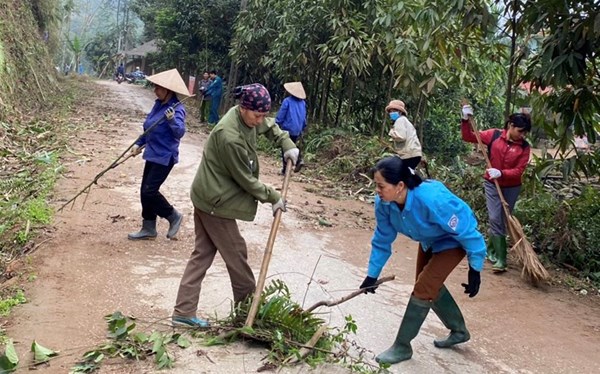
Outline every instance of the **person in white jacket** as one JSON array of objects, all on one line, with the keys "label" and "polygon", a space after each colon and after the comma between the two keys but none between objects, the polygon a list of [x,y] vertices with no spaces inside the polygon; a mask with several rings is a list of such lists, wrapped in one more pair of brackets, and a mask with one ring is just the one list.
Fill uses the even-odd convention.
[{"label": "person in white jacket", "polygon": [[415,170],[421,161],[422,155],[422,151],[420,142],[418,138],[417,133],[412,123],[408,120],[404,102],[400,100],[393,100],[386,106],[385,110],[388,114],[390,119],[394,122],[393,128],[388,133],[393,140],[395,150],[398,155],[411,169]]}]

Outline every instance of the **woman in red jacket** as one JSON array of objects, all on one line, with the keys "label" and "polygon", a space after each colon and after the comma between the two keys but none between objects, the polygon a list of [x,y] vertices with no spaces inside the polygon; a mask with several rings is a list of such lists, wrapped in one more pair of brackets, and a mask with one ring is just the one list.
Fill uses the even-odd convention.
[{"label": "woman in red jacket", "polygon": [[[531,150],[529,145],[524,138],[531,129],[531,121],[529,115],[522,113],[513,113],[507,120],[503,129],[489,129],[478,132],[482,142],[488,146],[488,151],[491,167],[486,170],[484,186],[489,220],[489,235],[488,258],[493,264],[493,272],[505,272],[507,267],[506,259],[507,253],[506,228],[506,219],[504,215],[501,201],[493,180],[497,180],[503,195],[509,206],[511,213],[516,203],[521,189],[522,176],[529,161]],[[478,143],[469,122],[469,116],[473,116],[473,111],[470,105],[464,105],[462,109],[461,132],[463,140],[472,143]]]}]

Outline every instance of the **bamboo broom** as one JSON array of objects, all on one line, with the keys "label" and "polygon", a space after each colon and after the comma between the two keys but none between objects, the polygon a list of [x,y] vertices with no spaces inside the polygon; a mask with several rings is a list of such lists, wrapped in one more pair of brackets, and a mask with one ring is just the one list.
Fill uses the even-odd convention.
[{"label": "bamboo broom", "polygon": [[[518,219],[511,214],[508,204],[504,198],[500,187],[498,181],[494,179],[495,186],[502,203],[503,209],[506,219],[508,232],[513,244],[511,248],[516,257],[518,262],[523,265],[521,275],[534,285],[547,281],[549,277],[548,272],[541,263],[531,244],[528,240]],[[469,122],[473,132],[477,140],[479,148],[484,157],[487,167],[492,168],[487,152],[486,148],[482,142],[474,118],[470,115]]]}]

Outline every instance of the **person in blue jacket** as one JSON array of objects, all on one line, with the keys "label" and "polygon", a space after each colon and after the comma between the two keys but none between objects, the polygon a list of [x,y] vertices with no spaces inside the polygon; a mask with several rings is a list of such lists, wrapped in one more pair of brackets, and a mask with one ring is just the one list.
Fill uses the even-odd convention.
[{"label": "person in blue jacket", "polygon": [[[283,101],[281,106],[277,114],[275,121],[281,129],[288,132],[291,140],[297,145],[307,124],[306,103],[305,104],[306,94],[301,82],[289,82],[284,84],[284,88],[291,96],[286,97]],[[296,163],[294,171],[299,172],[303,164],[300,153],[299,161]],[[283,164],[282,173],[284,176],[286,172],[286,163],[284,157],[282,148],[282,160]]]},{"label": "person in blue jacket", "polygon": [[219,108],[221,100],[223,89],[223,82],[221,77],[217,74],[216,70],[209,71],[209,76],[212,81],[208,87],[205,92],[205,96],[211,96],[211,102],[208,120],[208,125],[213,126],[217,124],[219,120]]},{"label": "person in blue jacket", "polygon": [[478,223],[470,207],[438,181],[421,179],[401,158],[395,156],[380,160],[372,170],[377,194],[375,204],[376,228],[371,242],[372,246],[367,275],[360,288],[367,292],[374,293],[377,286],[377,280],[392,252],[392,244],[399,233],[419,242],[416,264],[416,281],[394,343],[390,348],[376,357],[376,362],[392,364],[412,358],[411,342],[416,336],[431,308],[450,331],[448,338],[434,341],[434,345],[439,348],[447,348],[471,339],[460,310],[444,283],[451,272],[466,256],[469,264],[468,283],[463,283],[464,291],[470,297],[477,295],[481,283],[480,276],[486,254],[486,247],[483,237],[477,228]]},{"label": "person in blue jacket", "polygon": [[153,107],[143,124],[144,134],[137,139],[130,152],[134,157],[144,149],[143,158],[145,162],[140,192],[143,219],[140,231],[128,234],[128,239],[133,240],[155,239],[157,235],[156,224],[157,216],[167,219],[169,223],[167,238],[174,240],[182,222],[183,215],[174,208],[160,192],[160,188],[167,178],[175,164],[179,162],[179,151],[180,141],[186,130],[185,126],[186,112],[177,95],[189,96],[188,89],[176,68],[147,77],[154,86],[154,92],[157,98]]}]

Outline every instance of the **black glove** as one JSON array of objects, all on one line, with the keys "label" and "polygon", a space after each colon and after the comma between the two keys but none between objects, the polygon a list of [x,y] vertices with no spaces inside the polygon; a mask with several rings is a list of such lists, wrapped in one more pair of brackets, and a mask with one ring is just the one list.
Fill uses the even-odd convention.
[{"label": "black glove", "polygon": [[465,289],[464,293],[468,294],[471,298],[477,295],[479,291],[481,282],[480,272],[475,270],[471,267],[469,267],[468,278],[468,284],[462,283],[462,285]]},{"label": "black glove", "polygon": [[377,278],[375,278],[367,276],[360,286],[360,289],[364,289],[364,293],[366,294],[367,292],[374,293],[378,286],[375,286],[376,281],[377,283]]}]

